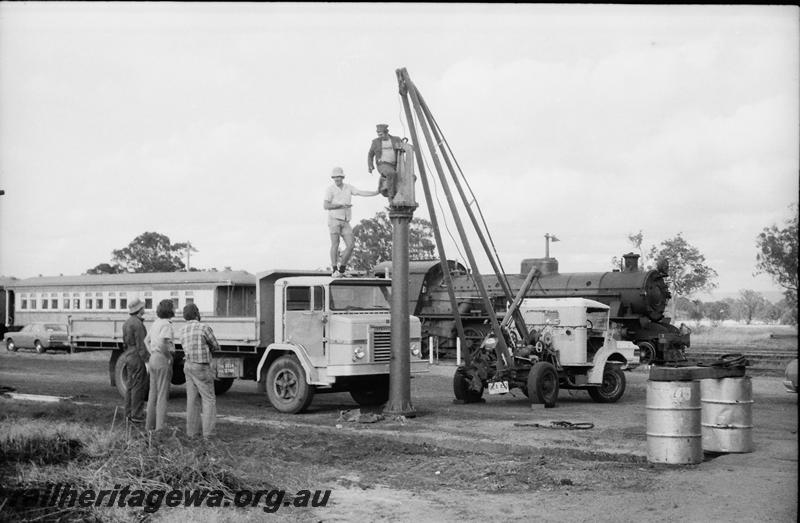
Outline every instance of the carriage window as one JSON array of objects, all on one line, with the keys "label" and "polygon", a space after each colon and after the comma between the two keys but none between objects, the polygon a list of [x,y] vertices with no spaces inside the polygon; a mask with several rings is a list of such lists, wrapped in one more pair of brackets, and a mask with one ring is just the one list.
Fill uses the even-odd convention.
[{"label": "carriage window", "polygon": [[113,310],[117,308],[116,302],[116,298],[109,298],[109,309]]},{"label": "carriage window", "polygon": [[56,293],[51,293],[50,296],[51,306],[50,304],[51,309],[57,309],[58,307],[58,294]]},{"label": "carriage window", "polygon": [[23,309],[27,309],[28,307],[28,301],[27,297],[23,296],[20,301],[20,308]]},{"label": "carriage window", "polygon": [[286,290],[286,311],[306,311],[311,310],[311,296],[309,287],[288,287]]},{"label": "carriage window", "polygon": [[37,307],[37,301],[35,297],[32,297],[30,301],[30,309],[31,309],[35,310]]},{"label": "carriage window", "polygon": [[65,309],[65,310],[70,308],[70,301],[69,297],[64,297],[62,300],[62,308]]},{"label": "carriage window", "polygon": [[78,310],[80,309],[80,299],[78,298],[74,298],[73,301],[73,309]]},{"label": "carriage window", "polygon": [[119,309],[126,309],[127,307],[127,298],[121,297],[119,303]]},{"label": "carriage window", "polygon": [[324,288],[321,286],[314,286],[314,305],[313,309],[316,311],[323,310],[324,300]]},{"label": "carriage window", "polygon": [[49,302],[47,298],[42,298],[42,309],[44,310],[49,308]]},{"label": "carriage window", "polygon": [[103,309],[104,302],[103,297],[103,293],[96,293],[95,295],[96,297],[95,301],[95,305],[97,309]]},{"label": "carriage window", "polygon": [[185,300],[186,305],[193,304],[194,302],[194,298],[190,297],[186,297]]},{"label": "carriage window", "polygon": [[151,310],[153,307],[153,303],[152,292],[148,291],[144,293],[145,299],[144,297],[145,309]]}]

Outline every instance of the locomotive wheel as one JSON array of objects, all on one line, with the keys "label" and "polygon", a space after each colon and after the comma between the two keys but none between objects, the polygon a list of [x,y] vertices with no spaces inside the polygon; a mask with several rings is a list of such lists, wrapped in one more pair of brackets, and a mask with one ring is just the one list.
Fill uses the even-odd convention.
[{"label": "locomotive wheel", "polygon": [[623,372],[618,365],[612,364],[606,364],[603,375],[602,384],[598,387],[593,387],[588,389],[589,396],[596,402],[601,403],[613,403],[618,401],[624,393],[626,388],[626,378]]},{"label": "locomotive wheel", "polygon": [[285,413],[299,413],[306,409],[312,401],[314,393],[314,388],[306,382],[305,372],[297,358],[293,355],[285,355],[277,359],[270,367],[266,377],[266,390],[269,401],[276,410]]},{"label": "locomotive wheel", "polygon": [[533,365],[529,373],[527,381],[527,394],[532,404],[542,403],[547,407],[554,407],[557,401],[559,390],[559,383],[557,371],[551,363],[545,362],[540,362]]},{"label": "locomotive wheel", "polygon": [[453,381],[453,390],[456,400],[462,401],[465,403],[475,403],[481,401],[484,388],[482,384],[479,392],[470,388],[470,381],[464,372],[463,368],[458,368],[454,374]]},{"label": "locomotive wheel", "polygon": [[653,344],[649,342],[641,342],[638,344],[640,351],[640,363],[646,365],[651,364],[656,358],[656,350]]}]

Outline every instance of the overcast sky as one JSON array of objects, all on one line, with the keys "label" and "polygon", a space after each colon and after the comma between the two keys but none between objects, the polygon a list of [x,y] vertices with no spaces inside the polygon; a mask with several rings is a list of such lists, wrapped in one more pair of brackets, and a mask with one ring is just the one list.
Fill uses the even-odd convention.
[{"label": "overcast sky", "polygon": [[[682,233],[718,273],[719,294],[747,288],[767,292],[779,290],[767,276],[754,277],[755,238],[764,226],[784,223],[798,197],[799,108],[798,7],[789,6],[480,5],[93,3],[0,3],[0,189],[0,275],[21,277],[83,273],[147,230],[165,234],[174,242],[190,240],[196,247],[191,266],[242,269],[253,273],[274,268],[320,268],[328,265],[328,235],[322,202],[332,166],[344,167],[347,184],[373,190],[378,180],[367,172],[366,155],[377,123],[387,122],[393,135],[408,136],[394,70],[404,66],[428,103],[475,194],[507,272],[518,272],[521,259],[544,256],[544,233],[556,234],[561,241],[550,246],[562,272],[610,270],[612,257],[632,250],[626,236],[642,229],[647,247]],[[354,198],[353,224],[386,208],[385,198]],[[423,204],[414,216],[429,217]]]}]

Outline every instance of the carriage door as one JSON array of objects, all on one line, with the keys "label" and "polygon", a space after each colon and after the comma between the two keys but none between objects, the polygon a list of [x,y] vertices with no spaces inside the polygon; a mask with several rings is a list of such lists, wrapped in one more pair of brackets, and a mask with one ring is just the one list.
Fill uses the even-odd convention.
[{"label": "carriage door", "polygon": [[325,357],[325,348],[322,342],[325,336],[324,309],[324,290],[322,286],[287,286],[285,290],[285,303],[284,324],[285,340],[304,347],[314,366],[324,366],[326,362]]}]

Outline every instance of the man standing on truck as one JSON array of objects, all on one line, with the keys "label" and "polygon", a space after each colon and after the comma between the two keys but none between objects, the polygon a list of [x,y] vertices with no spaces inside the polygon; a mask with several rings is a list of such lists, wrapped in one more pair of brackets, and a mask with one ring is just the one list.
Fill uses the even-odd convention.
[{"label": "man standing on truck", "polygon": [[[330,253],[332,277],[343,277],[354,246],[354,240],[352,228],[350,224],[351,214],[351,199],[353,195],[360,196],[376,196],[379,191],[363,191],[343,182],[344,176],[342,167],[335,167],[332,171],[331,177],[334,181],[334,185],[328,187],[325,196],[324,209],[328,210],[328,226],[331,240]],[[341,256],[341,261],[338,261],[339,253],[340,237],[345,243],[345,249]]]},{"label": "man standing on truck", "polygon": [[143,321],[145,304],[138,298],[134,298],[128,306],[130,316],[123,326],[123,341],[126,347],[124,355],[126,372],[125,411],[126,419],[134,423],[141,423],[145,421],[143,416],[145,397],[146,381],[148,376],[145,364],[149,359],[149,353],[145,341],[147,333]]},{"label": "man standing on truck", "polygon": [[400,153],[404,150],[402,139],[388,134],[388,124],[377,124],[376,127],[378,138],[373,139],[368,153],[368,170],[370,175],[376,167],[373,164],[373,159],[377,167],[380,177],[378,188],[379,193],[388,198],[393,199],[396,193],[397,164]]},{"label": "man standing on truck", "polygon": [[216,406],[214,386],[214,372],[211,365],[212,359],[212,352],[219,351],[220,347],[211,327],[200,322],[201,317],[197,306],[193,302],[183,307],[183,316],[186,321],[185,326],[180,338],[185,357],[184,370],[186,381],[187,404],[186,431],[188,437],[194,437],[202,429],[202,436],[207,439],[212,436],[216,420]]}]

